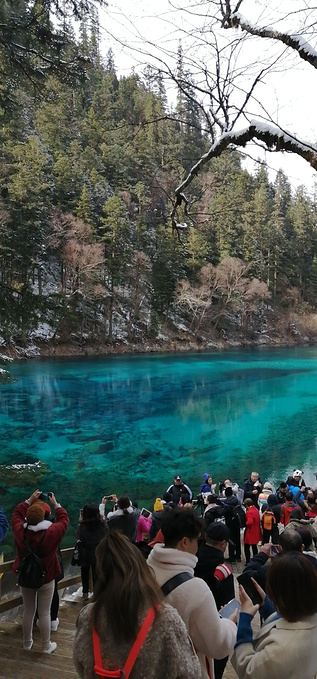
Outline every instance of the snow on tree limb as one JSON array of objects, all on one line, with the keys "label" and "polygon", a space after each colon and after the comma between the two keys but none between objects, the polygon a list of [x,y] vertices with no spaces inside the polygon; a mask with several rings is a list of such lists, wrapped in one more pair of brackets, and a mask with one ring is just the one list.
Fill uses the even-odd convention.
[{"label": "snow on tree limb", "polygon": [[267,38],[279,41],[297,52],[299,56],[310,64],[315,68],[317,68],[317,52],[300,34],[294,33],[289,33],[286,31],[281,32],[269,26],[265,27],[260,27],[251,23],[238,12],[231,12],[229,1],[226,5],[226,10],[223,14],[223,19],[222,24],[224,28],[237,28],[239,27],[251,35],[263,38]]},{"label": "snow on tree limb", "polygon": [[230,145],[244,147],[250,140],[255,139],[264,142],[267,148],[273,151],[286,151],[295,153],[303,158],[312,166],[314,170],[317,170],[317,145],[303,142],[298,140],[292,135],[283,131],[279,128],[258,121],[252,120],[249,126],[239,131],[231,131],[223,133],[219,138],[191,169],[184,181],[176,188],[175,193],[176,198],[171,215],[173,229],[177,229],[177,221],[176,217],[177,209],[183,202],[185,206],[185,214],[189,216],[188,209],[188,201],[184,193],[184,191],[191,183],[205,165],[213,158],[219,157]]}]

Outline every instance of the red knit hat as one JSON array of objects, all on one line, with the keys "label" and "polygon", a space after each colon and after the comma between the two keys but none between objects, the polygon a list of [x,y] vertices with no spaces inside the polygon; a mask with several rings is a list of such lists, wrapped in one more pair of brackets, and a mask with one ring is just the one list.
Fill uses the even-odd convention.
[{"label": "red knit hat", "polygon": [[44,520],[46,513],[50,514],[50,509],[49,505],[41,501],[36,501],[27,509],[26,516],[27,523],[31,525],[36,525],[40,522]]}]

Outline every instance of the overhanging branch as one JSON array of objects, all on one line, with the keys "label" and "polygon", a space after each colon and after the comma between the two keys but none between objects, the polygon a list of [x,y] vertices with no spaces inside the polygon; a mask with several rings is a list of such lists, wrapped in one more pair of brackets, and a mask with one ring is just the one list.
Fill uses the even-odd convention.
[{"label": "overhanging branch", "polygon": [[260,27],[252,24],[240,14],[237,12],[230,12],[230,3],[227,3],[226,11],[223,15],[223,28],[240,28],[248,33],[248,34],[262,38],[270,39],[281,42],[292,49],[297,52],[301,59],[306,61],[315,68],[317,68],[317,51],[299,34],[278,31],[271,27]]},{"label": "overhanging branch", "polygon": [[276,151],[286,151],[295,153],[304,159],[311,165],[314,170],[317,170],[317,146],[313,144],[309,144],[298,140],[293,136],[275,127],[252,120],[248,127],[236,132],[225,132],[210,148],[191,169],[184,181],[176,188],[175,193],[176,197],[171,215],[173,229],[177,229],[177,223],[176,216],[177,210],[184,202],[185,212],[189,217],[188,210],[188,201],[184,193],[184,191],[191,183],[205,165],[213,158],[219,157],[229,146],[243,147],[249,142],[254,139],[262,141],[268,149]]}]

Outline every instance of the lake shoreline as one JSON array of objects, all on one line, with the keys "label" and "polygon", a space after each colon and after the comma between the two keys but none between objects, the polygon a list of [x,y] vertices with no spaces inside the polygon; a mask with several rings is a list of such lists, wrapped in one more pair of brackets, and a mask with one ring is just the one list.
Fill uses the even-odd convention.
[{"label": "lake shoreline", "polygon": [[310,339],[299,337],[286,339],[285,337],[276,337],[267,341],[262,338],[257,341],[244,339],[240,341],[236,340],[218,340],[205,342],[183,339],[163,341],[148,341],[140,343],[115,342],[111,345],[104,343],[81,345],[70,343],[56,344],[37,342],[25,347],[9,345],[1,347],[1,354],[13,360],[21,360],[39,358],[53,358],[100,357],[114,355],[128,355],[126,356],[160,353],[201,353],[213,351],[229,351],[233,349],[253,349],[262,348],[266,349],[283,348],[298,346],[316,346],[317,338]]}]

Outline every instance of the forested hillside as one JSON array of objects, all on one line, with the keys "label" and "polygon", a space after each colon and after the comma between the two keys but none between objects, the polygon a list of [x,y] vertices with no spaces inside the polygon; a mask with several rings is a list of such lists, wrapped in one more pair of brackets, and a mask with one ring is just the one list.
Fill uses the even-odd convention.
[{"label": "forested hillside", "polygon": [[[260,164],[254,177],[242,168],[238,150],[228,150],[219,158],[215,158],[190,186],[190,217],[173,232],[170,218],[175,188],[209,145],[199,107],[179,90],[172,105],[168,102],[162,77],[149,66],[143,73],[118,78],[112,50],[101,59],[97,23],[83,22],[78,40],[73,36],[71,23],[64,21],[61,29],[67,36],[64,58],[80,54],[84,67],[70,78],[50,68],[40,83],[28,74],[1,71],[6,77],[1,86],[0,285],[0,336],[6,345],[26,346],[33,341],[54,345],[95,346],[125,342],[129,345],[169,338],[192,338],[204,345],[211,341],[249,338],[256,341],[272,332],[296,335],[299,323],[303,338],[315,338],[314,315],[317,286],[317,196],[308,196],[302,186],[294,193],[287,178],[281,171],[272,185],[266,167]],[[177,56],[177,70],[181,82],[183,63],[181,46]]]}]

